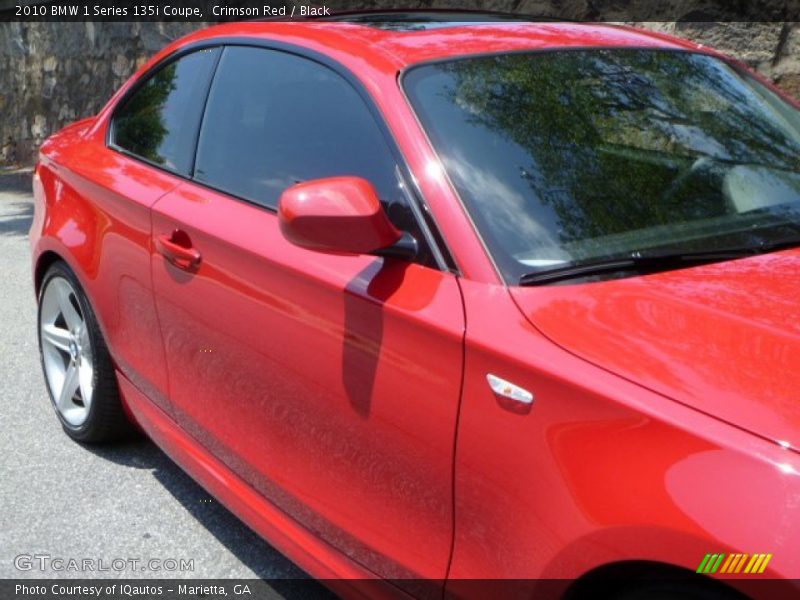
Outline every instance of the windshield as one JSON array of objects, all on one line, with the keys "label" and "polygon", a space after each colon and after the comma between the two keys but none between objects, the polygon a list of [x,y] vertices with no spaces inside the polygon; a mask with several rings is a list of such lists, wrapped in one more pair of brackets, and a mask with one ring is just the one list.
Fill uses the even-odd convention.
[{"label": "windshield", "polygon": [[473,57],[414,67],[403,76],[403,85],[447,171],[505,279],[514,284],[525,274],[560,266],[652,251],[669,252],[705,251],[735,247],[767,247],[788,237],[800,237],[800,112],[763,85],[722,60],[699,53],[645,49],[582,49]]}]

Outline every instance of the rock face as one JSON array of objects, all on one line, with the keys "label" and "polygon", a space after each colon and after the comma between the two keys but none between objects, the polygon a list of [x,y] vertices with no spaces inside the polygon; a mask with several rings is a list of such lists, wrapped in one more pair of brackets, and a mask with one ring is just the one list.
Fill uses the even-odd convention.
[{"label": "rock face", "polygon": [[37,147],[46,137],[66,124],[99,111],[116,89],[150,56],[174,39],[202,25],[197,23],[16,23],[0,23],[0,155],[0,164],[28,164],[34,159]]},{"label": "rock face", "polygon": [[746,23],[740,22],[718,23],[662,23],[631,23],[635,25],[663,32],[710,46],[729,55],[737,57],[760,72],[794,96],[800,98],[800,24],[785,22],[760,23],[756,22]]},{"label": "rock face", "polygon": [[[50,134],[70,122],[96,113],[119,86],[150,56],[174,39],[206,24],[200,23],[0,23],[0,164],[31,164],[39,144]],[[800,98],[800,26],[796,23],[736,23],[638,22],[632,24],[688,38],[711,46],[742,59],[792,94]],[[481,4],[484,9],[511,10],[539,14],[538,7],[547,3],[539,0],[490,0]],[[437,0],[433,4],[445,7],[464,4],[450,0]],[[569,0],[579,14],[585,7],[583,0]],[[590,15],[599,19],[605,15]]]}]

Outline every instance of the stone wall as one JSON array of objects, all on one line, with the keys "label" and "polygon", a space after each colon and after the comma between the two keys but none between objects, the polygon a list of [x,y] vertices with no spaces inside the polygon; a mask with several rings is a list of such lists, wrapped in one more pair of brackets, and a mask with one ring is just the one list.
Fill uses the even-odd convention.
[{"label": "stone wall", "polygon": [[145,59],[174,39],[201,24],[140,23],[87,23],[0,23],[0,146],[0,164],[31,162],[38,146],[47,136],[69,122],[95,114],[115,91]]},{"label": "stone wall", "polygon": [[796,97],[800,99],[800,23],[793,22],[759,23],[673,23],[633,23],[631,24],[664,32],[705,44],[742,60],[763,74]]},{"label": "stone wall", "polygon": [[[206,24],[196,23],[88,23],[0,23],[0,165],[29,164],[34,160],[37,147],[48,135],[70,122],[96,113],[110,96],[142,62],[173,39]],[[741,58],[790,92],[800,97],[800,28],[797,23],[688,23],[660,22],[634,24],[681,36],[707,44]],[[497,0],[480,6],[497,10],[517,9],[522,12],[534,13],[539,0]],[[433,1],[439,5],[454,5],[450,0]]]}]

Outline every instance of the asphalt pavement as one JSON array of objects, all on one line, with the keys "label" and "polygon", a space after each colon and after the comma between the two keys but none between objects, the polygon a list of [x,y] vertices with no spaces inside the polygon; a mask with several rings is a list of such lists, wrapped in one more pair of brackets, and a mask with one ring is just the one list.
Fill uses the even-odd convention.
[{"label": "asphalt pavement", "polygon": [[[62,431],[51,406],[41,372],[36,341],[36,313],[27,236],[33,215],[29,173],[18,175],[0,175],[0,398],[0,560],[0,578],[44,577],[49,578],[121,577],[242,578],[268,579],[271,592],[278,598],[316,598],[329,596],[320,586],[213,499],[153,444],[146,439],[115,446],[84,446],[70,440]],[[63,570],[55,570],[51,564],[56,559],[94,559],[94,572],[69,571],[70,562],[54,563]],[[140,559],[136,567],[115,570],[113,560]],[[160,570],[142,570],[140,565],[153,559],[160,562]],[[182,558],[194,568],[179,569]],[[103,563],[108,570],[97,571]],[[51,557],[25,559],[37,555]]]}]

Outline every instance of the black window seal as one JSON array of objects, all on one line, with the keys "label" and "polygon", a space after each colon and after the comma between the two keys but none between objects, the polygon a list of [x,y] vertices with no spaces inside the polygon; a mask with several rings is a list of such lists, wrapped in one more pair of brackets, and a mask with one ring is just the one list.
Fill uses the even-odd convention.
[{"label": "black window seal", "polygon": [[419,227],[426,239],[419,241],[428,244],[437,267],[441,271],[461,275],[453,254],[446,245],[442,246],[436,240],[445,241],[440,231],[433,232],[431,223],[423,216],[430,213],[418,184],[380,110],[360,79],[345,66],[322,53],[297,45],[270,39],[236,36],[224,36],[187,44],[165,57],[149,69],[117,102],[109,118],[109,126],[106,133],[106,146],[112,150],[174,176],[276,214],[276,209],[195,179],[193,175],[197,152],[195,144],[191,175],[187,176],[130,152],[113,143],[113,127],[117,112],[136,91],[146,84],[149,79],[162,68],[187,55],[201,50],[222,47],[205,93],[203,117],[198,128],[198,141],[205,119],[205,111],[221,57],[226,47],[239,46],[259,48],[287,53],[309,60],[329,69],[343,78],[361,97],[383,137],[395,163],[403,177],[402,186],[408,191],[405,195]]},{"label": "black window seal", "polygon": [[202,102],[202,108],[200,114],[200,118],[195,135],[190,167],[188,177],[195,182],[195,174],[198,150],[206,114],[211,91],[214,83],[219,65],[225,52],[225,46],[219,46],[220,50],[217,55],[216,59],[211,71],[211,75],[207,84]]}]

